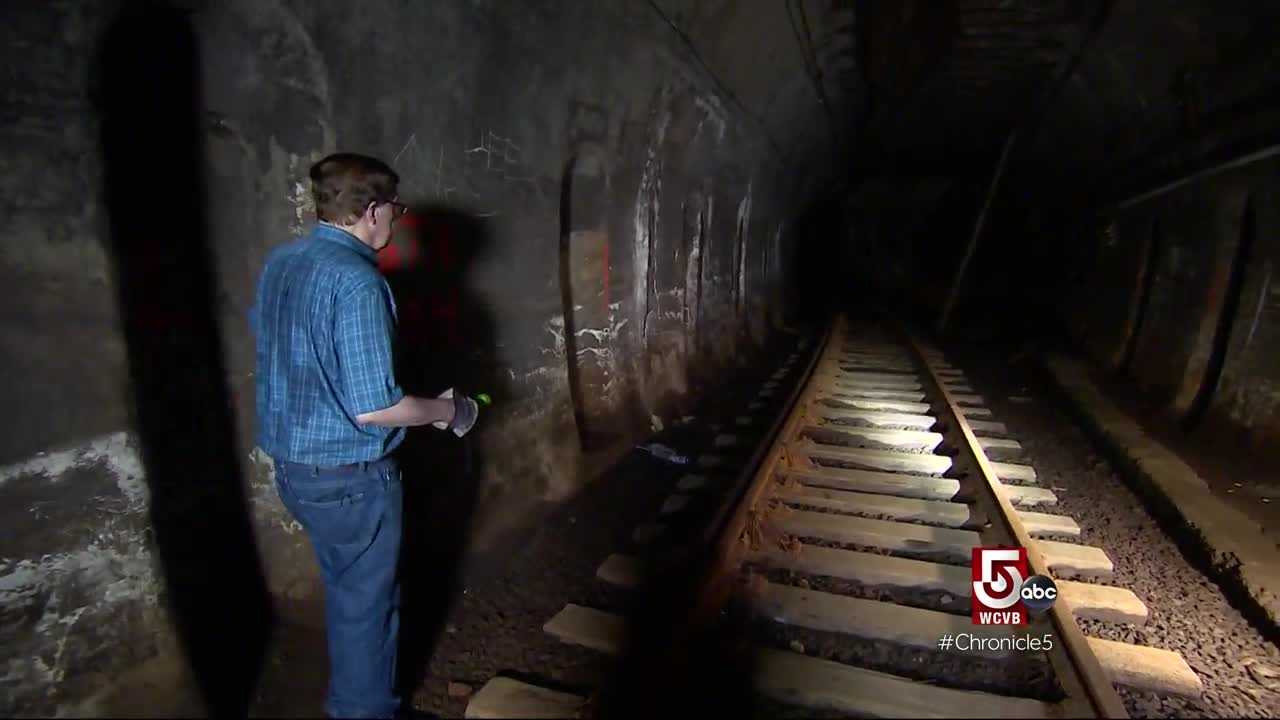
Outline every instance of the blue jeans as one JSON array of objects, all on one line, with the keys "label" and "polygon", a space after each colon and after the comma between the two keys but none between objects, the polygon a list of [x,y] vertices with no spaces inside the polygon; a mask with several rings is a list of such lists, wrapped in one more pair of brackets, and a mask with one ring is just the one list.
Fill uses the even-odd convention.
[{"label": "blue jeans", "polygon": [[401,705],[395,686],[399,624],[400,587],[397,576],[402,530],[402,492],[399,467],[389,458],[333,470],[275,460],[277,489],[287,509],[305,529],[313,544],[324,583],[330,674],[326,710],[331,717],[392,717]]}]

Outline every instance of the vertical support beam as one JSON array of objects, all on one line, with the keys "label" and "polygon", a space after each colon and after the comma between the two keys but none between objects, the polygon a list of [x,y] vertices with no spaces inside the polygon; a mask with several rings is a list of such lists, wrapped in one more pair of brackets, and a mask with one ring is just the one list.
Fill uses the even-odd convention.
[{"label": "vertical support beam", "polygon": [[[1231,254],[1230,263],[1224,274],[1224,286],[1220,303],[1217,308],[1213,308],[1211,299],[1212,327],[1211,342],[1202,372],[1197,379],[1195,395],[1187,405],[1186,412],[1182,419],[1183,429],[1193,429],[1208,410],[1213,400],[1226,365],[1234,327],[1238,315],[1257,234],[1256,214],[1252,195],[1247,195],[1240,215],[1237,243]],[[1184,402],[1185,394],[1181,394],[1178,400]],[[1189,389],[1184,382],[1184,390]]]},{"label": "vertical support beam", "polygon": [[1144,327],[1147,313],[1154,290],[1154,283],[1164,259],[1165,245],[1160,221],[1156,219],[1152,224],[1141,258],[1142,264],[1137,287],[1132,316],[1115,369],[1119,373],[1127,373],[1136,354]]},{"label": "vertical support beam", "polygon": [[985,223],[987,215],[1005,168],[1017,131],[1010,133],[1005,142],[982,208],[977,218],[968,246],[960,264],[937,325],[938,334],[944,333],[964,279],[968,267]]},{"label": "vertical support beam", "polygon": [[[702,247],[705,231],[703,199],[700,194],[694,193],[686,207],[685,231],[686,235],[686,256],[683,319],[686,339],[686,370],[689,359],[698,356],[699,341],[698,332],[700,317],[703,269],[703,251]],[[694,223],[690,226],[690,214]]]}]

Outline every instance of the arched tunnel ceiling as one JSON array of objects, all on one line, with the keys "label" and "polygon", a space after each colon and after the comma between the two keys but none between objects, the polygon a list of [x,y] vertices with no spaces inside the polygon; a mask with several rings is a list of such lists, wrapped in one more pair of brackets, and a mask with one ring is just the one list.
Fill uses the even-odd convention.
[{"label": "arched tunnel ceiling", "polygon": [[[1172,143],[1223,144],[1205,133],[1222,133],[1237,106],[1266,110],[1276,107],[1280,3],[1110,0],[789,0],[744,4],[731,0],[651,0],[684,31],[712,69],[794,160],[824,180],[885,174],[987,174],[1008,132],[1019,127],[1020,143],[1012,156],[1010,169],[1119,190],[1155,162],[1146,156]],[[1246,129],[1231,137],[1233,146],[1257,141],[1259,133]]]},{"label": "arched tunnel ceiling", "polygon": [[[856,104],[855,85],[848,76],[854,68],[853,11],[823,3],[774,0],[747,3],[734,0],[641,0],[665,15],[672,26],[685,35],[706,66],[755,120],[781,153],[805,195],[821,189],[846,171]],[[824,76],[819,84],[815,68]]]}]

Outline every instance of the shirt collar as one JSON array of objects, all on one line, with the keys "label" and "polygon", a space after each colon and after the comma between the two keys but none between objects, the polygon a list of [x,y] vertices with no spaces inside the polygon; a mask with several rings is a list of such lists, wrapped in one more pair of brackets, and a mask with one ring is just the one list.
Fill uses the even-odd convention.
[{"label": "shirt collar", "polygon": [[355,251],[372,262],[376,257],[376,251],[362,242],[353,234],[335,226],[323,223],[317,223],[313,232],[315,237],[337,243]]}]

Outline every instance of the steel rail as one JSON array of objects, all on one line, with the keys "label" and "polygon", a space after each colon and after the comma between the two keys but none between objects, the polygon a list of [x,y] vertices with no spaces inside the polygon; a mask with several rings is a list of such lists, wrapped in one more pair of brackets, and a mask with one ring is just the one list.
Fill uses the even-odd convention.
[{"label": "steel rail", "polygon": [[[683,621],[684,628],[703,627],[715,621],[736,590],[743,561],[754,540],[772,541],[752,535],[766,512],[771,493],[779,487],[774,479],[779,468],[788,464],[787,447],[809,420],[806,410],[825,384],[818,381],[819,370],[839,361],[848,322],[840,315],[830,324],[808,362],[803,377],[798,379],[780,412],[738,476],[733,489],[716,512],[693,551],[700,554],[693,604]],[[1128,718],[1123,703],[1064,602],[1058,602],[1048,611],[1048,619],[1061,646],[1049,654],[1050,662],[1066,693],[1061,710],[1064,716]],[[942,408],[941,419],[960,433],[964,440],[962,449],[981,473],[993,511],[989,515],[1016,545],[1026,548],[1030,572],[1052,577],[1045,560],[1005,493],[973,430],[922,345],[908,333],[905,345],[918,356],[932,386],[930,396]]]},{"label": "steel rail", "polygon": [[[1052,577],[1047,563],[1004,491],[972,428],[926,352],[915,336],[907,334],[908,342],[929,374],[945,411],[947,421],[963,435],[965,442],[961,449],[977,467],[998,511],[992,518],[1001,522],[1016,544],[1026,548],[1029,568],[1032,574]],[[1123,703],[1088,644],[1065,603],[1054,603],[1049,610],[1049,617],[1096,716],[1106,718],[1128,718]],[[1055,670],[1064,670],[1055,664]]]},{"label": "steel rail", "polygon": [[720,506],[702,536],[700,546],[710,549],[710,557],[695,600],[694,622],[711,617],[726,602],[731,589],[736,554],[741,550],[741,538],[758,506],[764,499],[764,492],[772,486],[768,481],[784,455],[785,442],[803,416],[796,408],[805,406],[803,401],[816,391],[816,384],[811,382],[816,369],[835,346],[831,341],[845,325],[842,314],[831,321],[824,332],[820,344],[811,355],[803,375],[793,387],[781,412],[777,414],[769,429],[735,481],[734,487]]}]

